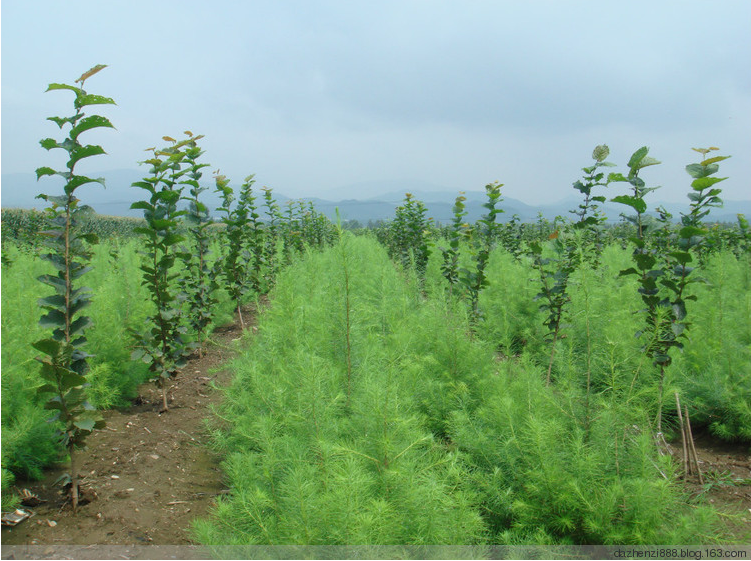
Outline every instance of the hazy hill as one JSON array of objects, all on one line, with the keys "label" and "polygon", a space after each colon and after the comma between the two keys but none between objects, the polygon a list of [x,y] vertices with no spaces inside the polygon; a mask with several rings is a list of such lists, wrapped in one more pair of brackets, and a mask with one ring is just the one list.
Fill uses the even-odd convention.
[{"label": "hazy hill", "polygon": [[[423,182],[416,184],[404,181],[362,182],[345,186],[326,192],[327,198],[302,198],[306,201],[313,201],[317,209],[333,219],[337,207],[344,220],[356,220],[364,225],[371,221],[392,219],[396,207],[403,203],[405,192],[411,192],[415,198],[424,202],[428,210],[428,215],[438,222],[447,223],[451,220],[454,201],[460,190],[453,191],[446,187]],[[132,187],[132,183],[142,179],[144,171],[135,169],[120,169],[90,175],[95,177],[104,176],[106,180],[106,190],[97,184],[83,185],[78,192],[80,198],[101,214],[121,216],[142,216],[142,211],[129,209],[132,203],[142,198],[144,192]],[[44,177],[38,183],[33,173],[2,174],[0,201],[3,207],[44,208],[44,201],[34,198],[40,193],[59,193],[62,189],[63,179]],[[524,222],[535,221],[540,212],[549,220],[558,215],[570,217],[569,211],[576,208],[581,199],[572,194],[562,201],[534,206],[506,196],[500,206],[505,211],[499,218],[505,222],[515,214]],[[737,212],[751,217],[751,201],[726,201],[724,209],[714,209],[710,215],[712,221],[736,222]],[[484,191],[467,190],[464,194],[468,221],[474,221],[486,212],[482,205],[485,201]],[[607,202],[603,209],[610,220],[617,221],[622,212],[630,213],[628,207]],[[203,200],[213,211],[220,203],[219,196],[213,192],[213,183],[209,178]],[[686,204],[662,203],[676,217],[688,210],[688,200]],[[274,197],[282,208],[291,199],[275,191]],[[652,202],[649,209],[654,209],[660,202]]]}]

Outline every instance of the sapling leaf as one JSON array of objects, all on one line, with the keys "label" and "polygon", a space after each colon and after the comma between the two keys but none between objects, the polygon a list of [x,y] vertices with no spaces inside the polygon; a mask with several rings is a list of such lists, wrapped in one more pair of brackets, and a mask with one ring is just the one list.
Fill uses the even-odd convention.
[{"label": "sapling leaf", "polygon": [[722,178],[712,177],[700,177],[691,182],[691,187],[696,191],[701,191],[710,187],[715,184],[727,179],[727,177]]},{"label": "sapling leaf", "polygon": [[73,422],[74,426],[84,431],[90,432],[94,430],[96,423],[95,419],[90,419],[82,418],[77,420]]},{"label": "sapling leaf", "polygon": [[644,213],[647,209],[647,204],[642,198],[626,195],[615,196],[611,201],[629,206],[635,210],[639,213]]},{"label": "sapling leaf", "polygon": [[40,144],[43,148],[47,150],[51,150],[55,148],[63,148],[63,145],[59,143],[59,142],[52,138],[46,138],[42,140],[41,139]]},{"label": "sapling leaf", "polygon": [[107,65],[98,64],[93,67],[84,73],[77,79],[76,78],[75,83],[79,83],[84,84],[85,80],[107,67]]},{"label": "sapling leaf", "polygon": [[111,98],[99,95],[87,94],[82,95],[78,95],[74,103],[77,110],[89,105],[106,104],[116,104],[114,100]]},{"label": "sapling leaf", "polygon": [[56,174],[57,172],[53,169],[49,167],[41,167],[36,169],[37,180],[38,179],[44,176],[52,176]]},{"label": "sapling leaf", "polygon": [[706,166],[700,164],[694,163],[686,166],[686,170],[688,174],[696,179],[706,177],[715,173],[719,170],[719,166],[716,164],[710,164]]},{"label": "sapling leaf", "polygon": [[92,115],[81,119],[71,130],[69,134],[70,138],[75,139],[83,132],[95,128],[103,127],[114,128],[111,122],[105,117],[97,115]]},{"label": "sapling leaf", "polygon": [[730,156],[718,156],[704,160],[699,164],[702,166],[707,166],[724,160],[730,158]]},{"label": "sapling leaf", "polygon": [[57,90],[69,90],[74,92],[78,96],[82,95],[86,92],[80,88],[66,84],[53,83],[48,85],[46,92]]},{"label": "sapling leaf", "polygon": [[604,144],[603,145],[599,145],[595,147],[592,154],[592,158],[598,162],[603,162],[607,158],[610,153],[609,147]]},{"label": "sapling leaf", "polygon": [[644,146],[639,149],[633,153],[627,165],[630,169],[638,168],[639,164],[647,154],[650,148]]},{"label": "sapling leaf", "polygon": [[77,176],[72,177],[68,183],[68,187],[71,191],[85,184],[94,182],[105,186],[105,182],[104,178],[88,178],[90,177],[75,175]]},{"label": "sapling leaf", "polygon": [[32,347],[41,352],[50,356],[55,356],[59,353],[61,344],[60,342],[53,339],[45,339],[32,343]]},{"label": "sapling leaf", "polygon": [[93,156],[105,154],[105,152],[101,146],[95,145],[77,146],[70,154],[70,159],[67,164],[68,169],[72,170],[76,163],[82,159]]}]

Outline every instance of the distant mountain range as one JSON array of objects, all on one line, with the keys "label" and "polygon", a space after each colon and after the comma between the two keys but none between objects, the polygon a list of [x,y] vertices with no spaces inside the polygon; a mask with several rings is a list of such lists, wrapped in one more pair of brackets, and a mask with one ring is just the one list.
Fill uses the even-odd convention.
[{"label": "distant mountain range", "polygon": [[[304,197],[300,200],[313,202],[317,210],[334,219],[337,207],[343,220],[356,220],[365,226],[370,221],[393,219],[396,207],[403,203],[405,192],[409,192],[428,207],[428,216],[441,223],[448,223],[453,217],[452,209],[459,191],[451,191],[439,186],[423,183],[389,181],[351,184],[326,193],[327,198]],[[123,169],[91,174],[92,177],[105,176],[107,186],[106,190],[96,183],[79,187],[79,197],[99,213],[107,215],[141,217],[143,211],[130,209],[130,205],[141,198],[141,191],[130,186],[143,178],[143,171]],[[3,208],[44,208],[45,202],[34,198],[40,193],[54,193],[62,191],[62,179],[44,177],[38,183],[33,173],[2,174],[0,201]],[[500,206],[505,212],[499,218],[505,222],[517,214],[522,222],[535,221],[540,213],[549,220],[557,216],[571,216],[569,211],[577,208],[582,199],[572,195],[560,201],[533,206],[506,196]],[[720,222],[735,222],[738,212],[751,218],[751,201],[725,201],[725,208],[712,210],[708,220]],[[487,211],[481,206],[486,200],[484,191],[465,191],[467,221],[475,221]],[[617,221],[621,213],[631,214],[629,207],[607,202],[602,208],[609,220]],[[649,206],[652,210],[661,204],[676,217],[688,211],[688,204],[655,202]],[[213,185],[206,184],[210,188],[204,194],[204,202],[214,211],[220,204],[220,198],[213,190]],[[282,208],[292,199],[274,191],[274,198]],[[368,192],[381,192],[376,196],[357,198],[344,198],[352,195]],[[416,188],[398,189],[399,184]]]}]

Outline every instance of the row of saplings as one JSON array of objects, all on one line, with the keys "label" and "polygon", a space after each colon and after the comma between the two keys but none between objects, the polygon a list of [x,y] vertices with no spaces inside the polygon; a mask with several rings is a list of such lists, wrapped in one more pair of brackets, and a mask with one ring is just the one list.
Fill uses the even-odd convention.
[{"label": "row of saplings", "polygon": [[[197,162],[203,153],[197,142],[202,138],[187,131],[182,142],[166,136],[167,148],[149,148],[152,157],[143,162],[151,167],[146,178],[132,185],[143,190],[148,196],[130,207],[143,210],[145,224],[135,229],[144,242],[141,272],[156,312],[148,318],[145,332],[134,331],[134,359],[146,361],[156,383],[162,388],[163,410],[168,410],[167,387],[194,350],[202,354],[208,330],[214,319],[219,284],[227,290],[245,328],[239,304],[250,290],[258,294],[269,289],[279,268],[307,245],[322,247],[333,242],[335,231],[329,221],[311,206],[289,204],[285,213],[280,210],[269,189],[263,188],[267,219],[262,225],[253,190],[253,176],[248,176],[240,188],[237,203],[228,179],[216,171],[215,184],[224,204],[218,209],[224,227],[217,229],[199,195],[207,189],[198,183],[207,164]],[[68,153],[67,169],[60,171],[45,166],[36,170],[37,178],[58,175],[65,180],[64,195],[38,195],[48,203],[44,259],[57,271],[38,278],[52,289],[52,294],[39,301],[44,312],[39,325],[50,330],[49,336],[32,344],[40,354],[42,385],[38,391],[47,398],[45,408],[56,411],[51,421],[60,423],[61,443],[70,455],[70,497],[74,510],[78,505],[77,450],[84,448],[87,436],[104,426],[103,417],[86,399],[88,369],[85,332],[93,323],[82,312],[91,301],[91,295],[80,283],[91,257],[90,245],[97,243],[97,236],[81,228],[86,210],[74,193],[80,186],[94,182],[104,185],[104,179],[76,174],[76,164],[85,158],[105,153],[101,146],[80,143],[81,133],[98,128],[114,128],[105,116],[84,114],[87,106],[116,103],[111,98],[85,92],[83,83],[106,66],[98,64],[75,81],[75,85],[51,83],[47,90],[69,90],[75,94],[73,116],[48,118],[62,129],[69,126],[68,135],[61,142],[49,137],[39,142],[46,150],[61,149]],[[211,249],[219,229],[221,256],[211,259]]]}]

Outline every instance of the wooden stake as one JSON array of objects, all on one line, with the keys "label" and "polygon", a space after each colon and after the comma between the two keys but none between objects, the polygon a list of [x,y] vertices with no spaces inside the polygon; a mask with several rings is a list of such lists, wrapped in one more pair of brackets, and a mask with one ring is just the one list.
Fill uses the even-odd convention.
[{"label": "wooden stake", "polygon": [[703,475],[699,465],[698,455],[695,448],[693,438],[689,415],[687,407],[685,409],[686,424],[690,447],[695,464],[700,484],[704,485]]},{"label": "wooden stake", "polygon": [[682,441],[683,459],[684,473],[687,477],[690,473],[690,468],[688,452],[687,445],[687,435],[683,418],[681,411],[681,407],[678,394],[679,393],[675,392],[675,397],[677,409],[681,432]]}]

